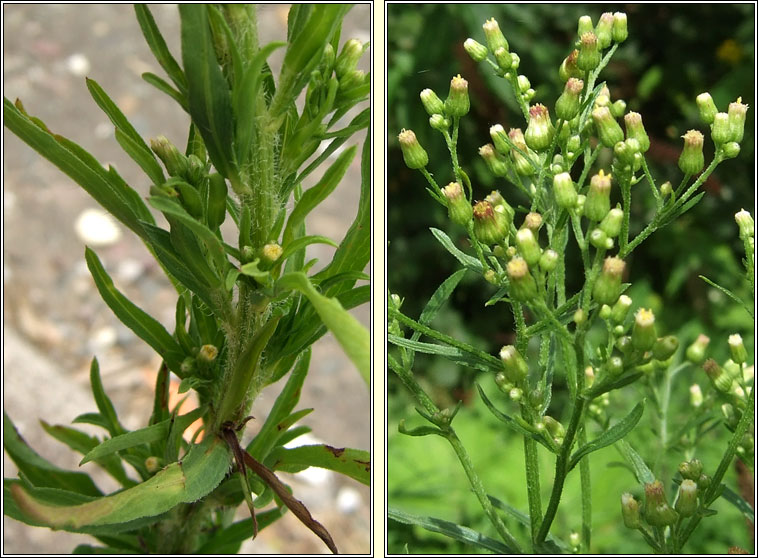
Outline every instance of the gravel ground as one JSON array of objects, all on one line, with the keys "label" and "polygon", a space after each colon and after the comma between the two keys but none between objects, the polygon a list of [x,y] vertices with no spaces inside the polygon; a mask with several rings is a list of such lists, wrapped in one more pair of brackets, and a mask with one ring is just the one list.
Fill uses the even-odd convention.
[{"label": "gravel ground", "polygon": [[[52,424],[67,424],[79,413],[95,410],[88,384],[89,361],[97,355],[106,388],[127,428],[143,426],[152,404],[153,381],[159,363],[150,348],[119,323],[98,295],[84,262],[83,228],[108,241],[95,249],[120,290],[172,330],[176,294],[144,246],[123,228],[82,221],[82,215],[98,206],[84,191],[9,132],[4,129],[3,194],[4,220],[4,407],[28,442],[51,462],[73,469],[79,459],[43,433],[37,421],[39,417]],[[27,110],[42,119],[51,130],[72,139],[118,169],[125,180],[146,195],[148,180],[116,144],[111,124],[91,99],[84,84],[84,75],[93,78],[108,92],[145,139],[164,134],[181,147],[185,143],[188,118],[171,100],[140,79],[141,72],[163,73],[144,42],[130,5],[5,5],[4,10],[4,95],[10,99],[21,98]],[[303,421],[318,439],[333,445],[370,449],[370,402],[368,390],[330,335],[315,344],[312,369],[303,390],[300,407],[316,407]],[[297,496],[308,504],[314,516],[328,528],[343,553],[369,553],[370,489],[334,474],[288,476]],[[359,197],[359,164],[357,160],[333,195],[308,218],[309,233],[341,239],[354,217]],[[323,553],[328,549],[290,514],[242,548],[248,553]],[[56,553],[92,539],[82,536],[27,527],[4,517],[4,553]],[[283,38],[285,33],[287,5],[267,5],[259,11],[261,42]],[[175,5],[152,6],[153,13],[173,52],[178,56],[179,21]],[[342,38],[370,39],[369,7],[356,5],[346,19]],[[266,389],[252,409],[257,418],[265,417],[278,392],[276,385]],[[328,262],[333,249],[318,244],[308,255]],[[15,475],[13,463],[4,456],[4,477]],[[368,327],[369,310],[365,306],[354,313]],[[275,72],[282,52],[270,59]],[[109,479],[96,478],[105,489]]]}]

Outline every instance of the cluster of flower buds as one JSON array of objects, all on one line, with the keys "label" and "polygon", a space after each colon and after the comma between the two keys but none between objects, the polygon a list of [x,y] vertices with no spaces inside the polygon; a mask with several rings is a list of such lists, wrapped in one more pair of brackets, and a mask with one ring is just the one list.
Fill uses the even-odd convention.
[{"label": "cluster of flower buds", "polygon": [[578,38],[577,47],[563,62],[559,73],[561,78],[565,81],[572,77],[582,77],[599,66],[602,56],[602,51],[608,48],[614,43],[622,43],[628,35],[626,14],[621,12],[613,14],[608,12],[601,15],[596,26],[593,26],[591,17],[586,15],[579,18],[577,32]]},{"label": "cluster of flower buds", "polygon": [[[356,89],[360,88],[369,82],[370,78],[364,71],[357,69],[357,65],[361,57],[369,47],[369,43],[363,43],[357,39],[349,39],[344,45],[339,55],[334,62],[334,72],[338,81],[338,90],[340,95],[346,98],[350,98],[363,92],[357,92]],[[328,61],[332,56],[327,52],[325,57]],[[329,85],[325,85],[328,92]],[[325,84],[330,83],[325,79]]]},{"label": "cluster of flower buds", "polygon": [[740,143],[743,137],[748,106],[742,103],[740,98],[729,104],[727,112],[719,112],[710,94],[706,92],[697,96],[696,101],[701,119],[704,123],[710,126],[711,137],[716,147],[726,159],[738,156],[740,149]]}]

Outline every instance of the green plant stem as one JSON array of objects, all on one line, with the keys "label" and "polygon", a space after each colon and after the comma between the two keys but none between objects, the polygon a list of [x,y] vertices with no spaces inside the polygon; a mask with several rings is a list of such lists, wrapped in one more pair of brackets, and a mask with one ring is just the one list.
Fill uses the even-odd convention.
[{"label": "green plant stem", "polygon": [[663,205],[663,200],[648,167],[645,157],[643,155],[642,160],[642,165],[643,171],[647,179],[656,202],[657,211],[659,211]]},{"label": "green plant stem", "polygon": [[[591,544],[592,518],[591,485],[590,464],[588,458],[583,458],[580,462],[581,499],[582,503],[582,534],[584,549],[585,552],[589,553]],[[584,423],[586,422],[582,416],[582,424],[579,432],[578,439],[579,448],[587,443],[587,437]]]},{"label": "green plant stem", "polygon": [[[444,131],[444,136],[451,158],[454,174],[459,183],[463,184],[463,179],[461,173],[461,168],[458,161],[457,148],[457,144],[459,129],[460,117],[453,117],[453,131],[452,136],[446,131]],[[469,201],[471,201],[472,193],[469,188]]]},{"label": "green plant stem", "polygon": [[658,543],[654,539],[647,531],[644,527],[640,526],[637,529],[642,535],[648,545],[656,552],[658,552]]},{"label": "green plant stem", "polygon": [[432,416],[440,410],[433,402],[416,380],[411,370],[401,365],[390,355],[388,355],[388,365],[410,391],[418,403]]},{"label": "green plant stem", "polygon": [[623,217],[622,226],[619,238],[620,252],[622,252],[628,243],[631,208],[631,176],[623,174],[619,179],[619,184],[622,194],[622,201]]},{"label": "green plant stem", "polygon": [[522,553],[522,549],[514,537],[510,533],[487,496],[485,489],[463,445],[452,427],[448,426],[447,430],[443,430],[444,436],[451,445],[463,467],[470,484],[487,516],[503,540],[515,549],[518,553]]},{"label": "green plant stem", "polygon": [[[530,437],[524,437],[525,463],[526,470],[527,490],[530,520],[530,528],[531,538],[533,545],[536,543],[536,538],[542,518],[542,514],[539,463],[537,451],[537,444],[535,440]],[[533,419],[531,410],[526,405],[522,405],[522,418],[532,425]]]}]

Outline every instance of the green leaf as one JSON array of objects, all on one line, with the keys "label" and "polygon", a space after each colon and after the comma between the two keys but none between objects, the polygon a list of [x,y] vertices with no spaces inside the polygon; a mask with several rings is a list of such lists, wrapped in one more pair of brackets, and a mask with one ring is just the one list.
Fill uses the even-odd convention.
[{"label": "green leaf", "polygon": [[272,452],[271,457],[275,460],[272,466],[274,470],[288,471],[293,465],[298,471],[305,467],[317,467],[334,471],[352,478],[369,487],[371,479],[371,457],[368,451],[349,448],[336,448],[326,445],[308,445],[289,449],[279,446]]},{"label": "green leaf", "polygon": [[552,454],[554,451],[543,438],[535,433],[528,430],[513,418],[499,411],[489,399],[482,388],[477,383],[477,387],[483,401],[492,414],[513,430],[521,435],[532,439],[546,447]]},{"label": "green leaf", "polygon": [[105,418],[99,413],[82,413],[76,417],[72,420],[72,424],[89,424],[97,426],[109,431],[109,425]]},{"label": "green leaf", "polygon": [[615,447],[627,461],[632,468],[637,479],[640,484],[648,484],[655,481],[655,477],[642,458],[625,440],[619,440]]},{"label": "green leaf", "polygon": [[141,4],[135,4],[134,7],[137,19],[145,39],[153,54],[161,66],[172,80],[183,95],[187,92],[187,80],[181,68],[170,52],[161,33],[157,26],[147,5]]},{"label": "green leaf", "polygon": [[72,552],[72,554],[78,555],[83,554],[104,554],[108,555],[119,554],[137,554],[141,552],[133,549],[126,549],[119,547],[115,547],[105,546],[103,547],[86,544],[78,544]]},{"label": "green leaf", "polygon": [[733,491],[728,486],[724,486],[722,497],[734,506],[752,523],[754,523],[754,511],[751,505],[747,502],[739,495]]},{"label": "green leaf", "polygon": [[410,514],[394,508],[388,508],[388,518],[405,524],[417,525],[429,531],[439,533],[458,541],[491,551],[497,554],[517,554],[516,550],[497,540],[491,538],[470,528],[451,522],[433,517]]},{"label": "green leaf", "polygon": [[182,349],[177,342],[158,321],[135,305],[120,292],[115,287],[112,280],[105,270],[96,253],[87,247],[85,251],[85,259],[100,294],[119,319],[137,335],[152,347],[163,359],[171,370],[182,378],[181,364],[184,356]]},{"label": "green leaf", "polygon": [[159,515],[182,503],[194,502],[211,492],[224,478],[229,468],[230,458],[227,445],[215,436],[207,436],[200,445],[193,446],[181,462],[172,463],[144,482],[132,488],[81,504],[68,506],[55,506],[40,501],[19,485],[11,485],[11,493],[17,505],[24,514],[54,529],[74,530],[87,526],[94,526],[128,522],[139,518]]},{"label": "green leaf", "polygon": [[211,160],[218,171],[227,178],[235,175],[234,156],[232,151],[234,123],[229,88],[216,58],[207,12],[207,6],[199,4],[180,4],[182,59],[188,87],[188,103],[192,119],[202,137]]},{"label": "green leaf", "polygon": [[431,232],[442,246],[449,252],[465,267],[479,274],[483,273],[482,264],[476,259],[464,253],[455,246],[453,242],[445,233],[438,229],[434,228],[430,228]]},{"label": "green leaf", "polygon": [[[198,554],[215,554],[220,555],[233,554],[237,553],[242,542],[253,538],[253,524],[249,518],[234,523],[225,529],[218,532],[197,551]],[[256,514],[256,519],[258,526],[258,532],[282,517],[286,510],[285,505],[277,508]]]},{"label": "green leaf", "polygon": [[754,311],[752,306],[747,304],[740,298],[728,289],[719,285],[713,281],[702,275],[698,275],[701,279],[713,287],[719,290],[727,296],[736,302],[746,310],[752,319],[754,316]]},{"label": "green leaf", "polygon": [[631,412],[618,422],[612,427],[606,430],[599,436],[590,442],[578,449],[572,456],[567,470],[570,471],[578,464],[582,457],[607,446],[614,444],[629,433],[637,424],[641,418],[644,412],[645,400],[642,400],[633,408]]},{"label": "green leaf", "polygon": [[186,98],[166,81],[155,74],[151,72],[144,72],[141,76],[144,81],[153,86],[173,99],[189,114],[189,111]]},{"label": "green leaf", "polygon": [[54,465],[36,453],[19,434],[9,416],[4,411],[3,416],[3,437],[4,449],[23,475],[35,486],[57,488],[63,489],[87,496],[101,496],[101,492],[87,474],[80,472],[67,471]]},{"label": "green leaf", "polygon": [[[529,515],[511,506],[499,499],[490,495],[486,495],[496,509],[503,511],[523,525],[527,527],[531,527],[531,520]],[[551,554],[571,553],[572,549],[568,544],[551,534],[549,534],[546,539],[556,547],[552,549],[545,549],[550,551]]]},{"label": "green leaf", "polygon": [[298,290],[307,297],[326,326],[333,334],[342,347],[348,357],[356,366],[367,385],[370,385],[370,336],[368,330],[354,317],[346,311],[336,299],[323,296],[318,292],[305,274],[300,272],[284,274],[277,282],[277,287]]},{"label": "green leaf", "polygon": [[120,128],[115,128],[115,138],[124,151],[130,156],[147,175],[154,184],[159,185],[163,184],[166,180],[162,168],[156,160],[151,152],[145,152],[133,139],[123,132]]},{"label": "green leaf", "polygon": [[101,416],[105,420],[108,430],[112,436],[120,435],[126,431],[119,421],[114,407],[110,399],[105,392],[100,375],[99,366],[97,359],[93,357],[90,369],[90,381],[91,387],[95,401]]},{"label": "green leaf", "polygon": [[326,237],[318,235],[309,235],[292,240],[284,249],[279,261],[284,261],[295,252],[304,248],[309,245],[317,243],[324,244],[337,248],[338,244]]},{"label": "green leaf", "polygon": [[388,342],[415,352],[420,352],[426,354],[433,354],[442,356],[458,364],[467,368],[474,368],[486,372],[491,372],[493,368],[492,364],[481,360],[476,354],[467,353],[459,348],[436,344],[426,343],[397,336],[392,334],[388,334]]},{"label": "green leaf", "polygon": [[285,247],[292,241],[297,227],[303,223],[307,214],[325,199],[336,187],[343,177],[356,153],[356,146],[352,146],[344,151],[326,171],[318,183],[303,193],[289,217],[283,233],[282,243]]}]

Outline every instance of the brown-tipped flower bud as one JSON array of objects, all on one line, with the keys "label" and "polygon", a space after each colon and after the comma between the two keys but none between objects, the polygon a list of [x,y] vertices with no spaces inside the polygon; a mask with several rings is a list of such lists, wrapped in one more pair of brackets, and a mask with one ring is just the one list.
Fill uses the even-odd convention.
[{"label": "brown-tipped flower bud", "polygon": [[584,209],[584,216],[593,221],[601,221],[607,214],[610,210],[610,195],[612,174],[606,174],[602,169],[591,178],[590,185],[586,198]]},{"label": "brown-tipped flower bud", "polygon": [[559,69],[559,77],[564,82],[571,78],[580,78],[583,76],[583,72],[577,67],[577,60],[579,51],[575,49],[563,61]]},{"label": "brown-tipped flower bud", "polygon": [[492,144],[486,144],[479,149],[479,154],[484,160],[491,172],[496,176],[503,177],[507,175],[508,169],[507,163],[505,158],[497,152]]},{"label": "brown-tipped flower bud", "polygon": [[627,15],[622,12],[617,12],[613,14],[612,37],[614,42],[620,43],[626,40],[628,36],[627,19]]},{"label": "brown-tipped flower bud", "polygon": [[429,115],[440,114],[444,114],[444,103],[433,90],[428,88],[421,91],[420,96],[423,106]]},{"label": "brown-tipped flower bud", "polygon": [[569,173],[565,172],[554,176],[553,183],[553,189],[557,205],[565,209],[571,209],[576,206],[578,196],[572,179]]},{"label": "brown-tipped flower bud", "polygon": [[161,461],[159,457],[154,456],[150,456],[145,459],[144,464],[146,469],[148,473],[152,474],[157,472],[161,467]]},{"label": "brown-tipped flower bud", "polygon": [[719,112],[709,92],[700,93],[696,98],[696,104],[698,108],[700,116],[704,123],[709,125],[713,123],[715,115]]},{"label": "brown-tipped flower bud", "polygon": [[717,390],[722,393],[728,393],[732,386],[733,380],[718,364],[714,359],[710,358],[703,363],[703,368]]},{"label": "brown-tipped flower bud", "polygon": [[643,352],[651,350],[657,339],[655,323],[655,316],[651,310],[640,308],[635,315],[635,320],[632,332],[632,338],[633,346],[638,350]]},{"label": "brown-tipped flower bud", "polygon": [[488,201],[480,201],[475,204],[473,208],[474,228],[474,233],[478,240],[483,243],[489,245],[500,243],[507,236],[510,223],[505,211],[495,211],[495,208]]},{"label": "brown-tipped flower bud", "polygon": [[464,48],[471,58],[476,62],[480,62],[486,59],[488,52],[488,48],[475,40],[471,38],[467,38],[464,42]]},{"label": "brown-tipped flower bud", "polygon": [[622,130],[618,123],[613,117],[608,107],[598,107],[592,111],[593,118],[598,134],[599,139],[604,146],[612,148],[619,142],[623,141],[624,135]]},{"label": "brown-tipped flower bud", "polygon": [[580,40],[579,51],[576,62],[578,69],[584,72],[594,70],[600,64],[601,58],[601,54],[597,36],[592,32],[586,32],[581,35]]},{"label": "brown-tipped flower bud", "polygon": [[509,46],[507,41],[500,29],[497,21],[492,17],[483,24],[483,28],[489,50],[494,53],[496,51],[500,48],[503,48],[508,51]]},{"label": "brown-tipped flower bud", "polygon": [[695,514],[698,507],[698,488],[695,481],[688,479],[684,479],[679,488],[679,492],[675,507],[676,511],[683,517],[689,517]]},{"label": "brown-tipped flower bud", "polygon": [[528,374],[529,369],[528,365],[516,348],[512,345],[503,346],[500,352],[500,357],[503,363],[505,376],[512,384],[520,385]]},{"label": "brown-tipped flower bud", "polygon": [[606,258],[601,272],[596,281],[593,292],[593,296],[598,303],[612,305],[618,300],[621,289],[621,279],[625,266],[624,261],[616,257]]},{"label": "brown-tipped flower bud", "polygon": [[613,28],[614,18],[612,13],[608,12],[602,14],[595,29],[595,33],[597,37],[597,41],[599,49],[605,49],[611,45],[613,38],[612,34]]},{"label": "brown-tipped flower bud", "polygon": [[468,82],[459,75],[451,79],[449,95],[445,102],[445,112],[447,115],[459,117],[463,116],[469,112],[470,104],[468,92]]},{"label": "brown-tipped flower bud", "polygon": [[581,94],[584,84],[581,79],[573,78],[569,78],[566,84],[563,92],[557,100],[555,107],[556,116],[561,119],[566,120],[570,120],[578,115],[581,104]]},{"label": "brown-tipped flower bud", "polygon": [[410,130],[403,129],[398,137],[406,166],[412,169],[420,169],[425,167],[429,163],[428,154],[419,143],[414,132]]},{"label": "brown-tipped flower bud", "polygon": [[467,226],[472,219],[473,211],[472,207],[464,194],[461,184],[457,182],[451,182],[441,190],[445,198],[446,198],[449,218],[455,223],[462,226]]},{"label": "brown-tipped flower bud", "polygon": [[645,519],[651,526],[658,527],[664,527],[673,524],[677,519],[678,515],[669,505],[666,499],[663,484],[657,480],[653,482],[645,485],[645,502],[644,513]]},{"label": "brown-tipped flower bud", "polygon": [[546,149],[551,145],[555,131],[549,115],[548,108],[541,104],[536,104],[529,109],[529,113],[530,117],[528,126],[524,135],[527,146],[538,152]]},{"label": "brown-tipped flower bud", "polygon": [[738,143],[742,141],[743,137],[746,118],[746,114],[748,106],[742,103],[739,97],[736,102],[730,103],[728,109],[728,118],[730,137],[729,141]]},{"label": "brown-tipped flower bud", "polygon": [[628,528],[633,529],[637,529],[641,526],[640,509],[639,503],[630,493],[625,493],[621,495],[622,515],[624,525]]},{"label": "brown-tipped flower bud", "polygon": [[509,293],[514,300],[521,301],[528,301],[536,297],[537,293],[537,288],[536,283],[529,271],[528,265],[523,258],[516,256],[509,261],[506,268],[507,273],[510,283]]},{"label": "brown-tipped flower bud", "polygon": [[684,139],[684,146],[678,162],[680,170],[687,175],[693,175],[702,171],[704,167],[703,142],[704,138],[702,133],[696,130],[690,130],[682,136]]},{"label": "brown-tipped flower bud", "polygon": [[635,138],[639,143],[641,153],[647,152],[650,146],[650,141],[643,124],[641,115],[636,112],[629,112],[624,117],[627,138]]}]

